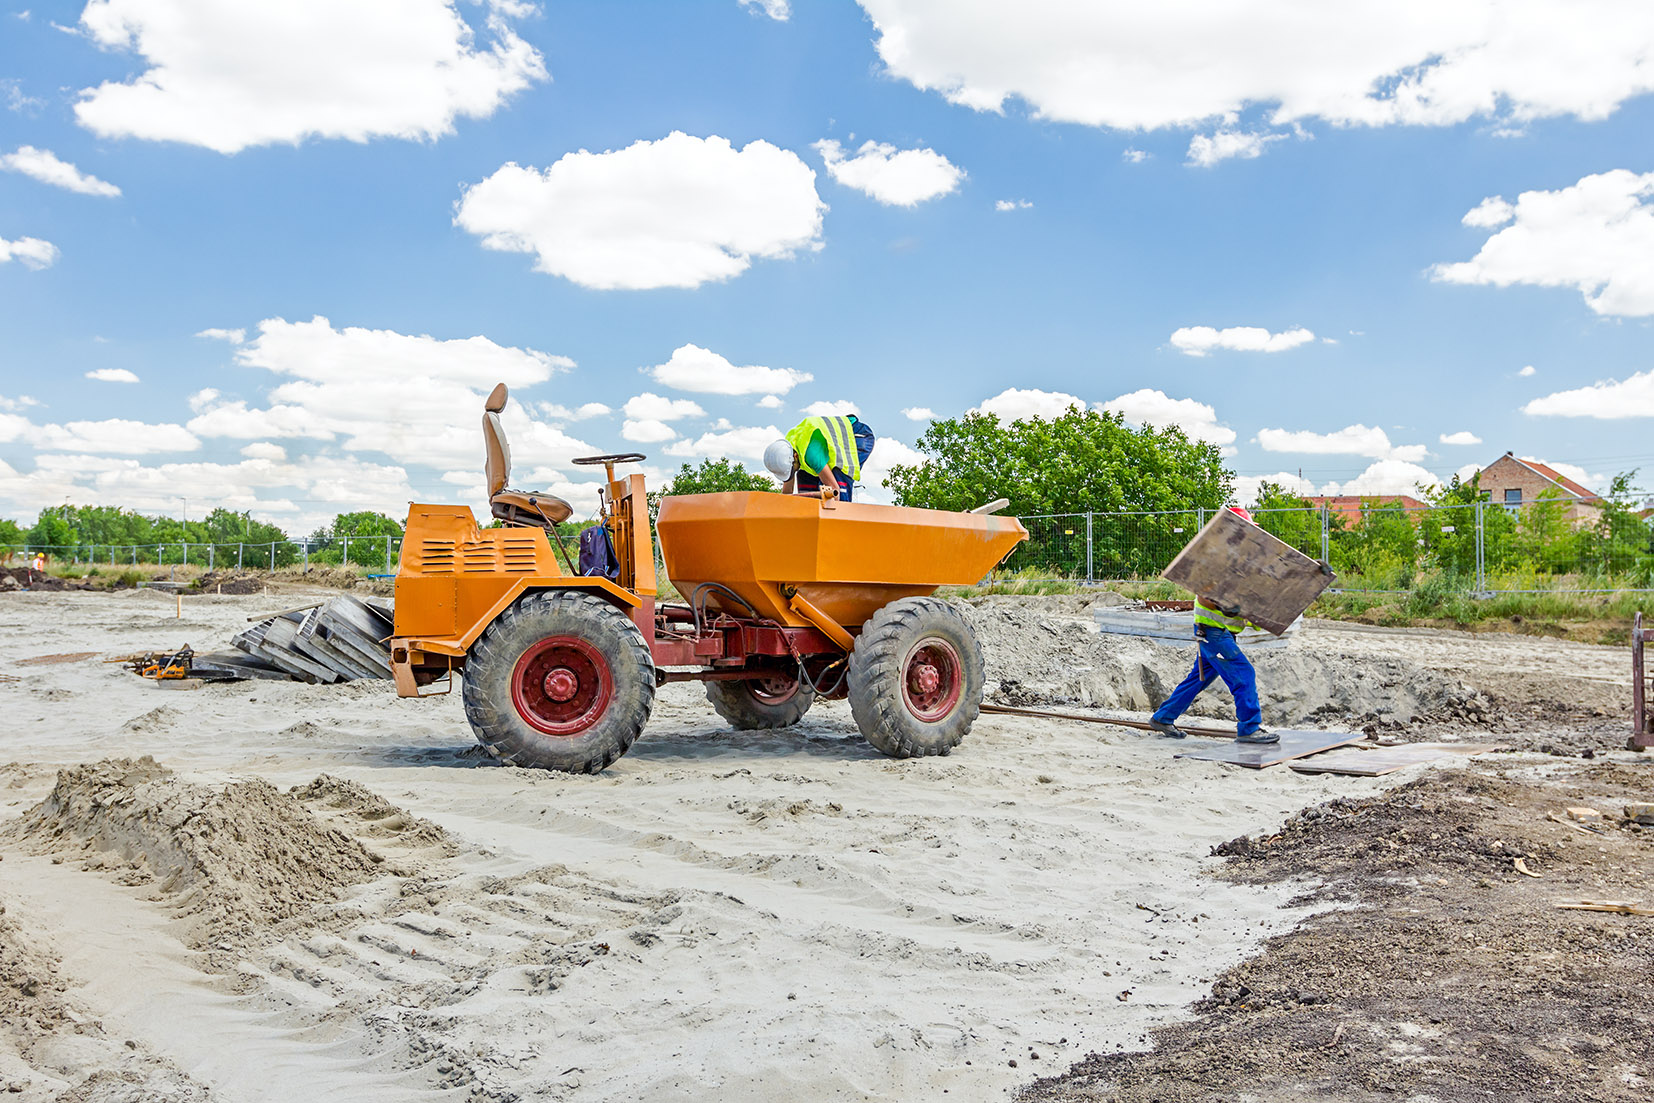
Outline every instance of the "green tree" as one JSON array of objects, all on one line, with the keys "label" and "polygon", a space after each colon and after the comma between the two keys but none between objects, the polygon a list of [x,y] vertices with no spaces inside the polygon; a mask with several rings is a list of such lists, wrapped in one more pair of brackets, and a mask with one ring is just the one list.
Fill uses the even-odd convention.
[{"label": "green tree", "polygon": [[73,548],[81,543],[80,534],[73,524],[74,508],[65,505],[45,508],[40,512],[35,525],[25,534],[27,543],[34,546],[48,548],[54,557],[71,554]]},{"label": "green tree", "polygon": [[1631,507],[1633,490],[1632,483],[1636,470],[1615,475],[1605,498],[1599,499],[1596,523],[1578,532],[1580,559],[1599,575],[1607,576],[1639,569],[1646,571],[1650,550],[1650,527]]},{"label": "green tree", "polygon": [[932,422],[917,444],[924,458],[919,464],[893,466],[885,483],[899,505],[962,511],[1001,497],[1009,500],[1008,512],[1024,517],[1089,512],[1131,515],[1094,519],[1088,560],[1086,539],[1067,521],[1031,521],[1035,529],[1061,524],[1063,539],[1037,539],[1019,548],[1007,565],[1037,567],[1081,576],[1089,564],[1095,577],[1130,578],[1158,571],[1196,531],[1199,509],[1217,510],[1230,498],[1233,474],[1224,468],[1217,445],[1193,441],[1180,428],[1128,427],[1121,415],[1073,408],[1055,419],[1029,418],[1002,423],[996,415],[979,413]]},{"label": "green tree", "polygon": [[[1255,521],[1264,529],[1295,548],[1316,558],[1321,557],[1322,510],[1304,497],[1294,494],[1271,482],[1260,483],[1255,505],[1252,510]],[[1332,514],[1326,518],[1330,532],[1342,531],[1344,524],[1342,515]]]},{"label": "green tree", "polygon": [[1339,534],[1330,541],[1330,553],[1334,570],[1341,574],[1352,574],[1371,579],[1393,579],[1399,584],[1410,585],[1418,557],[1420,537],[1413,517],[1397,502],[1374,498],[1363,500],[1360,520],[1353,528]]}]

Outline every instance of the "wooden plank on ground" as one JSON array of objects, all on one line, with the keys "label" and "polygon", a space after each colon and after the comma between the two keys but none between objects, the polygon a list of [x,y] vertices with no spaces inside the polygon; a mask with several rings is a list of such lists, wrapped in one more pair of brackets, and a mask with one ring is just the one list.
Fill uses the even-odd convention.
[{"label": "wooden plank on ground", "polygon": [[1219,604],[1222,608],[1240,611],[1249,621],[1278,634],[1286,630],[1334,580],[1315,560],[1226,509],[1218,511],[1162,573],[1162,577]]},{"label": "wooden plank on ground", "polygon": [[1181,752],[1174,757],[1219,762],[1260,769],[1361,741],[1366,737],[1358,733],[1322,731],[1276,730],[1280,741],[1270,744],[1244,744],[1232,740],[1224,744]]}]

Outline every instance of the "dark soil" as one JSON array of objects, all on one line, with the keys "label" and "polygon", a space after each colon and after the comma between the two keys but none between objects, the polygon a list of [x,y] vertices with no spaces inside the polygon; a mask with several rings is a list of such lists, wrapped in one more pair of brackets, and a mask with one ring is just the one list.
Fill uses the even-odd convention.
[{"label": "dark soil", "polygon": [[[1441,770],[1366,801],[1339,800],[1303,811],[1274,836],[1231,840],[1213,851],[1229,860],[1218,875],[1247,883],[1305,880],[1307,901],[1339,902],[1219,978],[1191,1021],[1158,1028],[1150,1052],[1092,1054],[1065,1074],[1031,1084],[1022,1100],[1181,1103],[1301,1099],[1459,1101],[1516,1100],[1645,1101],[1654,1093],[1654,918],[1557,909],[1559,901],[1618,900],[1654,907],[1654,831],[1618,820],[1623,804],[1654,799],[1654,763],[1577,762],[1542,769],[1493,759],[1459,770]],[[1568,807],[1592,807],[1608,815],[1593,831],[1567,820]]]}]

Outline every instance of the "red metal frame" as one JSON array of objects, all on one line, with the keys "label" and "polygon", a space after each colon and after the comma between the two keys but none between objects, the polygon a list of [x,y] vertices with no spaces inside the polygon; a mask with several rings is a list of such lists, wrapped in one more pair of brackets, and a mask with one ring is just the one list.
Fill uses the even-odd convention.
[{"label": "red metal frame", "polygon": [[1654,746],[1654,730],[1651,731],[1646,704],[1647,691],[1643,650],[1645,642],[1654,640],[1654,629],[1644,629],[1642,612],[1638,611],[1634,618],[1631,635],[1632,647],[1632,733],[1627,745],[1628,749],[1640,751]]},{"label": "red metal frame", "polygon": [[[756,680],[777,678],[779,664],[794,669],[799,660],[821,656],[840,657],[845,651],[815,627],[791,627],[764,620],[711,613],[697,629],[694,612],[689,606],[655,605],[652,601],[632,612],[633,618],[649,642],[653,659],[663,681],[712,680]],[[785,664],[767,663],[763,660],[788,660]],[[667,668],[698,667],[694,671]]]}]

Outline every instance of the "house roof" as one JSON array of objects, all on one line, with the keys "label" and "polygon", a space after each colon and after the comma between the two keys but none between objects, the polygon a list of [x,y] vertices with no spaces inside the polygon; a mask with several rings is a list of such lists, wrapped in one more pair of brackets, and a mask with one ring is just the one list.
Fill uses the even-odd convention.
[{"label": "house roof", "polygon": [[1573,480],[1566,477],[1547,465],[1538,461],[1518,458],[1507,452],[1507,456],[1523,466],[1552,482],[1575,497],[1594,501],[1598,499],[1598,495]]},{"label": "house roof", "polygon": [[1404,509],[1423,509],[1427,504],[1409,495],[1343,495],[1339,496],[1310,496],[1305,499],[1316,507],[1325,507],[1328,511],[1351,521],[1357,521],[1367,507],[1375,505],[1382,507],[1400,507]]}]

